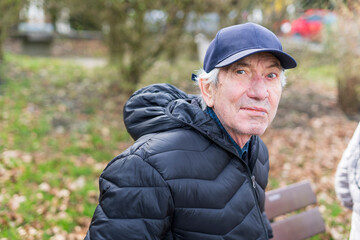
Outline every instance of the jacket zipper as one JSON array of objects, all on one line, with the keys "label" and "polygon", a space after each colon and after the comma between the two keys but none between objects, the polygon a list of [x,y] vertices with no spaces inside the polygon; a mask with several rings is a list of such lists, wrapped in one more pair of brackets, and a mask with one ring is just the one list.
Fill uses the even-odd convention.
[{"label": "jacket zipper", "polygon": [[252,191],[256,201],[256,207],[260,216],[260,217],[265,234],[266,238],[269,239],[268,234],[268,232],[264,222],[263,216],[260,210],[259,204],[259,200],[256,191],[256,180],[255,176],[251,174],[249,168],[247,167],[251,182],[252,186]]},{"label": "jacket zipper", "polygon": [[256,189],[256,180],[254,175],[251,176],[252,184],[253,188]]}]

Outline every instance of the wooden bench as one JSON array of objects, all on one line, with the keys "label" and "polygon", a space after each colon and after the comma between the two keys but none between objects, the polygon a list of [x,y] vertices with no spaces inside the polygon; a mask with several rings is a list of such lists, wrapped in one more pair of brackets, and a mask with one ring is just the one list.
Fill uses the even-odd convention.
[{"label": "wooden bench", "polygon": [[[303,240],[320,233],[325,232],[325,224],[317,206],[310,208],[308,206],[317,203],[316,196],[312,189],[309,181],[305,180],[285,187],[272,190],[266,192],[265,207],[265,211],[269,219],[270,219],[274,237],[272,240]],[[305,210],[301,211],[296,211],[305,208]]]}]

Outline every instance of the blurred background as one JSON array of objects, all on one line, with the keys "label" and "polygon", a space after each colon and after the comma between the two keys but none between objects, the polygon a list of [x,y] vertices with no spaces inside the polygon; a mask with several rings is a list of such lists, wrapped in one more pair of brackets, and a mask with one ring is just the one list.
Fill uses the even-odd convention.
[{"label": "blurred background", "polygon": [[359,1],[343,0],[266,0],[262,1],[246,0],[151,0],[0,0],[0,240],[11,239],[83,239],[85,235],[97,203],[99,176],[109,161],[133,143],[126,131],[122,119],[123,104],[134,90],[152,83],[170,83],[189,93],[199,93],[191,80],[191,74],[202,67],[202,60],[209,42],[221,27],[251,21],[266,26],[279,36],[285,50],[295,57],[299,67],[286,72],[288,82],[284,90],[277,117],[262,138],[269,148],[271,164],[269,190],[307,179],[310,180],[318,199],[318,205],[326,224],[326,232],[311,239],[348,239],[351,212],[343,208],[336,198],[333,184],[336,167],[359,121],[360,99],[359,53],[360,39]]}]

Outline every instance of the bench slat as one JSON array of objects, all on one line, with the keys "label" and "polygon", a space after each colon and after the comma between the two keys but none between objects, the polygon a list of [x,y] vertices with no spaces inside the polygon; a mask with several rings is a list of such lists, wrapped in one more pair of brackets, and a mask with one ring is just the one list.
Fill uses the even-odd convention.
[{"label": "bench slat", "polygon": [[278,216],[294,211],[312,204],[316,203],[316,195],[312,190],[310,182],[306,180],[291,185],[266,192],[265,205],[265,211],[269,219],[272,219]]},{"label": "bench slat", "polygon": [[282,220],[277,221],[271,224],[273,231],[274,238],[271,240],[302,240],[323,232],[325,232],[325,225],[322,217],[317,207],[307,211],[294,215]]}]

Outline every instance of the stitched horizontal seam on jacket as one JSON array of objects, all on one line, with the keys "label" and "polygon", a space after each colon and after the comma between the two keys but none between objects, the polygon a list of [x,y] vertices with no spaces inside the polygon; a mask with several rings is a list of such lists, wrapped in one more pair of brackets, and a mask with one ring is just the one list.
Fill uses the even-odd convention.
[{"label": "stitched horizontal seam on jacket", "polygon": [[148,220],[161,221],[159,220],[163,221],[164,219],[171,218],[170,216],[166,216],[163,218],[147,218],[143,217],[135,218],[122,218],[112,217],[108,217],[108,219],[117,220],[123,221],[134,220]]},{"label": "stitched horizontal seam on jacket", "polygon": [[110,180],[105,178],[106,177],[100,177],[105,180],[109,183],[117,187],[118,188],[168,188],[168,186],[122,186],[117,184]]},{"label": "stitched horizontal seam on jacket", "polygon": [[[178,151],[195,152],[204,152],[208,149],[213,145],[215,145],[215,143],[213,142],[209,142],[209,144],[203,149],[195,149],[191,150],[187,149],[180,149],[180,148],[168,150],[169,151],[156,152],[156,153],[151,155],[152,157],[157,155],[160,154],[161,154],[174,151]],[[156,136],[155,136],[148,140],[154,140],[154,139],[156,140],[157,139]]]},{"label": "stitched horizontal seam on jacket", "polygon": [[[251,211],[253,211],[253,209],[257,206],[254,206],[250,211],[243,215],[245,216],[241,221],[241,222],[237,224],[232,228],[225,234],[213,234],[205,233],[198,231],[192,231],[182,228],[177,227],[173,229],[178,229],[182,231],[197,233],[200,233],[208,235],[212,235],[223,236],[229,233],[234,230],[237,226],[241,225],[243,221],[244,221]],[[182,209],[180,208],[175,208],[178,209]]]},{"label": "stitched horizontal seam on jacket", "polygon": [[221,210],[225,208],[234,197],[236,194],[240,189],[243,185],[242,183],[241,186],[237,189],[236,189],[232,195],[229,199],[230,200],[227,200],[225,205],[221,208],[209,208],[203,207],[205,208],[193,207],[185,207],[187,208],[179,207],[175,207],[175,209],[191,209],[206,210]]},{"label": "stitched horizontal seam on jacket", "polygon": [[193,233],[199,233],[204,235],[219,236],[225,236],[222,234],[214,234],[206,233],[199,231],[191,231],[183,229],[176,227],[177,228],[173,228],[181,231],[184,231],[188,233],[188,232]]},{"label": "stitched horizontal seam on jacket", "polygon": [[136,220],[140,219],[155,220],[163,220],[169,218],[171,218],[171,216],[166,216],[163,218],[146,218],[142,217],[136,218],[121,218],[113,217],[109,217],[103,209],[101,205],[97,205],[101,208],[101,210],[105,215],[108,219],[117,220]]},{"label": "stitched horizontal seam on jacket", "polygon": [[167,183],[168,182],[179,180],[186,180],[186,179],[190,180],[194,180],[209,181],[214,182],[212,181],[217,181],[219,176],[223,173],[224,169],[229,165],[231,161],[229,161],[229,163],[223,166],[225,167],[221,169],[218,173],[215,178],[209,179],[198,178],[190,177],[186,177],[170,178],[166,179]]},{"label": "stitched horizontal seam on jacket", "polygon": [[149,157],[153,157],[157,155],[166,153],[175,151],[190,152],[195,152],[200,153],[204,152],[210,147],[212,147],[210,146],[214,144],[210,144],[210,145],[206,147],[207,148],[201,151],[192,150],[182,149],[172,149],[167,151],[159,152],[158,152],[155,154],[150,155]]}]

